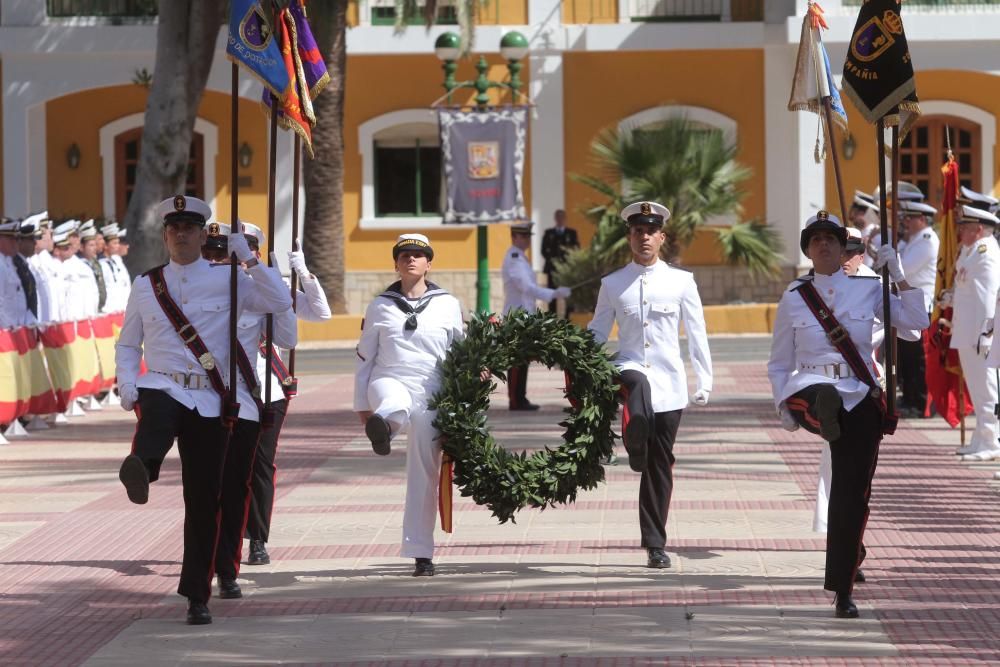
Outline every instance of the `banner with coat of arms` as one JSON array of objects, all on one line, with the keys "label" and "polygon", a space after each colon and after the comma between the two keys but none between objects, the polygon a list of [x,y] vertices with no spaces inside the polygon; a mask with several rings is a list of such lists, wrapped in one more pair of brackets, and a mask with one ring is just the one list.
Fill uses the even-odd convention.
[{"label": "banner with coat of arms", "polygon": [[506,222],[526,219],[523,191],[523,180],[527,124],[527,109],[522,106],[483,111],[450,109],[440,109],[438,113],[446,197],[443,217],[445,223],[479,223]]}]

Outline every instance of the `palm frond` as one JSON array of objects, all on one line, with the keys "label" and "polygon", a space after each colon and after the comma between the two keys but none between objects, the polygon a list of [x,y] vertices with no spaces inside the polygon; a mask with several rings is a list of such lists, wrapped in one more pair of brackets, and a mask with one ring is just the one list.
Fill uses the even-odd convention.
[{"label": "palm frond", "polygon": [[735,266],[740,265],[746,267],[752,276],[769,276],[775,273],[783,247],[781,240],[776,231],[758,220],[737,223],[728,228],[717,229],[718,239],[723,251],[723,255],[728,264]]}]

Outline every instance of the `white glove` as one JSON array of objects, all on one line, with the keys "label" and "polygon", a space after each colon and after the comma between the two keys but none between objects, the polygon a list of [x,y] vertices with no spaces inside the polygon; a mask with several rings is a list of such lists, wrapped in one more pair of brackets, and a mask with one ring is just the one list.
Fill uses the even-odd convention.
[{"label": "white glove", "polygon": [[874,268],[879,270],[885,265],[888,269],[889,275],[893,283],[902,282],[905,278],[902,268],[900,264],[898,255],[895,250],[888,243],[880,247],[877,253]]},{"label": "white glove", "polygon": [[555,297],[560,299],[564,299],[568,298],[571,294],[571,288],[567,287],[560,287],[555,289]]},{"label": "white glove", "polygon": [[306,265],[303,252],[300,249],[300,245],[298,240],[295,241],[295,249],[288,253],[288,257],[290,269],[297,273],[300,279],[305,279],[309,277],[310,273]]},{"label": "white glove", "polygon": [[784,403],[782,403],[779,408],[778,415],[783,429],[790,432],[794,432],[800,428],[800,426]]},{"label": "white glove", "polygon": [[692,399],[695,404],[701,406],[707,405],[709,398],[710,392],[706,390],[701,389],[696,391]]},{"label": "white glove", "polygon": [[938,300],[937,305],[941,308],[947,308],[951,306],[953,302],[953,290],[949,290],[943,290]]},{"label": "white glove", "polygon": [[133,410],[135,404],[138,398],[138,390],[134,384],[123,384],[118,387],[121,407],[125,410],[129,411]]},{"label": "white glove", "polygon": [[255,254],[250,249],[245,236],[243,233],[235,233],[228,236],[228,254],[236,253],[237,260],[240,262],[247,262],[255,258]]}]

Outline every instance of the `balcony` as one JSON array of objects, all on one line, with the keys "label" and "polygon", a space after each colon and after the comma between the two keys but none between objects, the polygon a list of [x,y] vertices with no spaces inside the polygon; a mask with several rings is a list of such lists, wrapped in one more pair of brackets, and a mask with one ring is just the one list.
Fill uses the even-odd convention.
[{"label": "balcony", "polygon": [[624,23],[631,22],[732,22],[763,21],[764,0],[564,0],[562,7],[564,23],[571,24]]},{"label": "balcony", "polygon": [[105,19],[113,23],[122,22],[142,22],[154,20],[158,13],[158,2],[154,0],[47,0],[46,6],[48,18],[70,18],[85,17]]}]

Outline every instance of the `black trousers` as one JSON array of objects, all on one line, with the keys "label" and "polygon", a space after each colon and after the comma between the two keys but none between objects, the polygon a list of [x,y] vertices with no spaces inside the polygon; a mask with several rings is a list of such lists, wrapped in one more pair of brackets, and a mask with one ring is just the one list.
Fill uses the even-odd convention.
[{"label": "black trousers", "polygon": [[246,538],[268,542],[275,491],[276,453],[280,432],[287,413],[288,403],[286,399],[278,400],[269,404],[274,411],[274,420],[273,427],[262,430],[253,467],[251,479],[251,498],[249,514],[246,529]]},{"label": "black trousers", "polygon": [[899,378],[903,396],[902,401],[903,406],[918,409],[923,412],[926,405],[927,391],[925,373],[926,366],[925,359],[925,353],[922,340],[916,341],[907,341],[897,338],[898,364]]},{"label": "black trousers", "polygon": [[508,370],[508,392],[509,406],[514,407],[522,405],[527,402],[526,391],[528,367],[527,366],[514,367]]},{"label": "black trousers", "polygon": [[215,570],[221,577],[234,578],[239,574],[244,532],[246,528],[251,500],[250,486],[261,429],[259,422],[239,419],[233,431],[228,449],[223,476],[221,498],[221,523],[215,561]]},{"label": "black trousers", "polygon": [[227,449],[227,433],[219,417],[204,417],[180,404],[162,390],[139,389],[136,411],[138,422],[132,444],[132,453],[144,461],[151,480],[157,479],[162,462],[176,438],[181,462],[184,508],[184,549],[178,593],[193,600],[207,602],[210,598],[220,518],[220,496]]},{"label": "black trousers", "polygon": [[[882,433],[882,413],[875,399],[867,397],[850,411],[841,408],[839,416],[841,437],[830,442],[832,461],[832,478],[828,511],[828,524],[824,589],[847,595],[852,591],[855,573],[865,555],[863,540],[870,509],[870,499]],[[817,385],[812,385],[793,395],[813,405]],[[798,421],[802,413],[791,411]]]},{"label": "black trousers", "polygon": [[666,527],[673,485],[672,468],[676,459],[672,452],[683,410],[677,410],[653,413],[651,405],[651,396],[648,381],[642,372],[627,369],[620,374],[625,401],[623,409],[623,430],[629,419],[638,414],[645,415],[650,428],[647,450],[646,470],[641,475],[639,498],[639,520],[642,546],[648,548],[656,547],[663,548],[666,544]]}]

